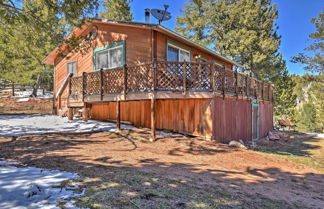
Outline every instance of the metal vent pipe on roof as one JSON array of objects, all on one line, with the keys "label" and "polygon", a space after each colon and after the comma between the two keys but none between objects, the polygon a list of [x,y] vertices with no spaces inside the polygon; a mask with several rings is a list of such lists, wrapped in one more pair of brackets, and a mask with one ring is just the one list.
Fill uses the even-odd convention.
[{"label": "metal vent pipe on roof", "polygon": [[150,23],[150,10],[151,9],[147,8],[145,10],[145,23]]}]

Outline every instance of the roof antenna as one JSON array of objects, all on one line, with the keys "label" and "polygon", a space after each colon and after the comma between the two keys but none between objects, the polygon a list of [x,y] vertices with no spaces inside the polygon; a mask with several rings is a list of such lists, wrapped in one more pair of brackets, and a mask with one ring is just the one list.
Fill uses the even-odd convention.
[{"label": "roof antenna", "polygon": [[152,16],[156,18],[157,20],[158,18],[159,24],[160,26],[163,21],[166,21],[171,19],[171,13],[166,10],[169,8],[169,5],[164,5],[164,10],[156,9],[152,9],[151,12]]}]

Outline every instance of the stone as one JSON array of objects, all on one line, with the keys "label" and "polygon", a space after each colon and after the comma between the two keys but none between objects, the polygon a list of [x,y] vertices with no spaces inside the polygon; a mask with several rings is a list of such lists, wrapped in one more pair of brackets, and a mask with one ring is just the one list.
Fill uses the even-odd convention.
[{"label": "stone", "polygon": [[257,141],[258,145],[265,146],[270,144],[270,141],[264,138],[261,139]]},{"label": "stone", "polygon": [[229,143],[229,146],[232,147],[238,148],[242,148],[246,149],[245,145],[241,143],[240,142],[235,140],[231,140]]},{"label": "stone", "polygon": [[268,135],[269,140],[279,140],[280,139],[280,135],[278,133],[271,131],[270,132],[269,130]]}]

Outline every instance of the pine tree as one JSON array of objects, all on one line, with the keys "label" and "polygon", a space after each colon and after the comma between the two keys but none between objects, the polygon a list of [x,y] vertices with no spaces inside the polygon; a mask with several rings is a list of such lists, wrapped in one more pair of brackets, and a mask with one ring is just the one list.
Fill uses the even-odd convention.
[{"label": "pine tree", "polygon": [[[276,34],[277,26],[275,22],[278,16],[276,5],[272,4],[271,0],[203,0],[199,1],[191,1],[186,7],[184,11],[184,17],[178,17],[178,26],[177,30],[184,34],[189,34],[188,37],[194,40],[202,40],[221,54],[230,57],[243,65],[246,70],[252,71],[257,78],[263,80],[270,80],[274,77],[278,76],[284,69],[278,50],[280,43],[280,36]],[[202,15],[197,22],[192,23],[197,16],[197,14]],[[201,36],[201,34],[209,34],[205,36]],[[200,9],[204,14],[199,13]],[[198,29],[199,33],[194,33]]]},{"label": "pine tree", "polygon": [[128,0],[106,0],[103,4],[103,6],[105,10],[104,12],[101,12],[100,17],[108,19],[118,20],[125,21],[131,21],[133,18],[133,16],[130,10],[130,1]]},{"label": "pine tree", "polygon": [[208,37],[205,30],[206,30],[206,25],[205,18],[204,14],[206,9],[204,7],[204,0],[189,0],[189,4],[184,5],[185,9],[179,11],[183,12],[184,16],[178,16],[177,19],[177,23],[178,27],[174,30],[181,33],[184,36],[190,39],[199,44],[207,46],[209,43]]},{"label": "pine tree", "polygon": [[[64,31],[64,27],[61,23],[61,19],[56,16],[56,12],[52,10],[43,8],[43,2],[40,0],[35,0],[31,1],[25,1],[21,9],[23,11],[32,9],[35,16],[38,16],[40,21],[52,23],[46,27],[51,29],[40,31],[31,26],[18,18],[13,20],[15,24],[0,24],[0,78],[8,80],[20,85],[34,85],[36,88],[36,82],[38,77],[45,77],[49,79],[53,76],[51,71],[45,71],[42,65],[42,61],[48,52],[52,50],[63,38],[65,34]],[[55,39],[48,33],[56,34]]]},{"label": "pine tree", "polygon": [[277,119],[289,119],[295,122],[295,111],[297,95],[294,93],[294,89],[296,85],[295,81],[294,80],[291,75],[288,74],[288,70],[286,69],[285,69],[275,83],[275,101],[274,112]]},{"label": "pine tree", "polygon": [[305,103],[301,108],[298,114],[297,115],[297,122],[298,120],[297,126],[298,130],[303,131],[308,131],[313,132],[311,131],[316,131],[315,124],[316,126],[316,113],[314,104],[310,103]]},{"label": "pine tree", "polygon": [[314,53],[314,55],[313,56],[307,55],[300,53],[294,57],[293,57],[292,61],[296,63],[298,62],[303,64],[305,65],[304,69],[313,72],[324,74],[324,22],[324,8],[318,18],[314,18],[310,21],[315,25],[316,32],[313,33],[309,35],[310,39],[311,39],[312,43],[310,46],[305,49],[305,51],[309,51]]}]

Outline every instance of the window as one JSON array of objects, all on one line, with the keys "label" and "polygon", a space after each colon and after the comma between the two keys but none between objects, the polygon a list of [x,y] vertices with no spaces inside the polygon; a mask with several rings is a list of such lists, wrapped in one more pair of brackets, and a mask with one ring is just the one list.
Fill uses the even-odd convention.
[{"label": "window", "polygon": [[95,70],[105,69],[109,69],[123,66],[125,57],[124,52],[124,42],[120,42],[112,45],[100,48],[95,50]]},{"label": "window", "polygon": [[186,50],[176,46],[172,44],[168,44],[167,47],[167,61],[172,61],[176,62],[189,61],[191,60],[190,53],[190,52]]},{"label": "window", "polygon": [[67,71],[68,75],[69,73],[73,73],[73,76],[77,76],[77,62],[75,61],[73,62],[71,62],[67,64]]}]

